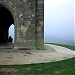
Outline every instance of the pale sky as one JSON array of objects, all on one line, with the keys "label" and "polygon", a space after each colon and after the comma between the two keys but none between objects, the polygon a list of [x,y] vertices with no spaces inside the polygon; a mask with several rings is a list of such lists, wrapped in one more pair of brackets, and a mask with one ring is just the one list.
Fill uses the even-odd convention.
[{"label": "pale sky", "polygon": [[44,35],[46,37],[51,36],[60,37],[58,38],[63,38],[74,39],[74,0],[44,0],[44,30],[45,28]]},{"label": "pale sky", "polygon": [[14,25],[12,24],[9,29],[9,37],[10,35],[13,39],[13,43],[14,41]]}]

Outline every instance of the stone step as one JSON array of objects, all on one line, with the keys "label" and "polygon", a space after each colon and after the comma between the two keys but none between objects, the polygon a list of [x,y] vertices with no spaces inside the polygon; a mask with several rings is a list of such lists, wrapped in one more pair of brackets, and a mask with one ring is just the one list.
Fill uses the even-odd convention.
[{"label": "stone step", "polygon": [[12,43],[5,43],[7,44],[2,44],[0,45],[0,49],[10,49],[14,47],[14,44]]}]

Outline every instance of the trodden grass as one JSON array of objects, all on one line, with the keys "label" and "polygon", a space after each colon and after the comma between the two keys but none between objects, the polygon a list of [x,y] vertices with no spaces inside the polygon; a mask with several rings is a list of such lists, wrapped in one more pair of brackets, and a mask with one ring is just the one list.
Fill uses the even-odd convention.
[{"label": "trodden grass", "polygon": [[12,65],[8,66],[10,65],[4,66],[6,65],[0,65],[0,75],[75,75],[75,58],[71,58],[66,60],[54,62],[48,63],[35,64],[31,64],[19,65]]},{"label": "trodden grass", "polygon": [[47,44],[51,44],[64,47],[75,51],[75,46],[67,45],[61,44],[49,43],[45,43]]},{"label": "trodden grass", "polygon": [[[0,65],[0,75],[75,75],[75,57],[73,58],[72,58],[65,60],[53,62],[48,63],[34,64],[29,64],[15,65]],[[63,46],[73,50],[75,50],[75,46],[73,49],[72,46],[68,47],[70,46],[61,45],[59,46]]]}]

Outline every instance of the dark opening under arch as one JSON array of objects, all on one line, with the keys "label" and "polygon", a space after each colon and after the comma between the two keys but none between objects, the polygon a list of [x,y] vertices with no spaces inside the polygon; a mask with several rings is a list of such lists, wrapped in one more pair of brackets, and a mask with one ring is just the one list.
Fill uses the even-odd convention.
[{"label": "dark opening under arch", "polygon": [[8,32],[9,28],[13,23],[14,25],[14,20],[12,15],[10,11],[3,5],[0,5],[0,44],[7,43],[8,41]]}]

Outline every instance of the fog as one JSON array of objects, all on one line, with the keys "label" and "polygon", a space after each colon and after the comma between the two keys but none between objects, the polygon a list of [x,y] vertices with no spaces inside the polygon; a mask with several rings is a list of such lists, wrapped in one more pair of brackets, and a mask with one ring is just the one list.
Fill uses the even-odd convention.
[{"label": "fog", "polygon": [[44,34],[45,40],[44,38],[45,43],[47,42],[60,43],[58,42],[63,43],[64,41],[64,44],[69,44],[70,43],[74,44],[74,0],[44,0],[44,27],[45,31],[44,29]]}]

